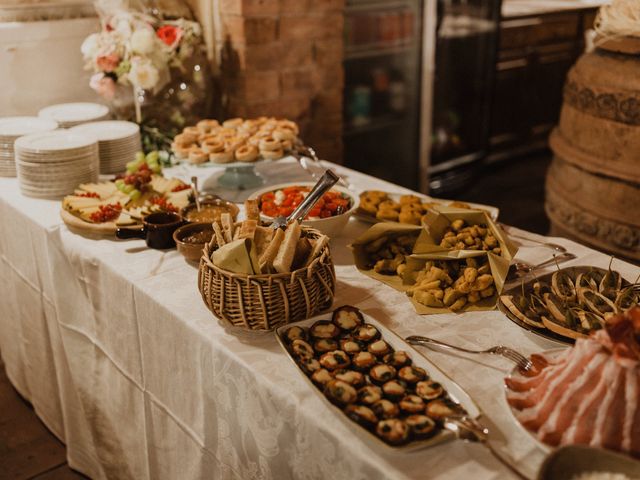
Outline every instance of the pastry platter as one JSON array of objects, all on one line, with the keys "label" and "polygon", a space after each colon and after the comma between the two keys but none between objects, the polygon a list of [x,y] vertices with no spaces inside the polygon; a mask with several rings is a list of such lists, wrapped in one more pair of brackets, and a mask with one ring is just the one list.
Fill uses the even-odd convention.
[{"label": "pastry platter", "polygon": [[[481,412],[469,395],[434,364],[377,320],[353,307],[344,306],[335,310],[333,316],[329,313],[276,328],[276,334],[279,342],[291,360],[296,364],[309,387],[323,398],[330,410],[352,430],[362,437],[396,451],[411,451],[432,446],[455,439],[455,434],[443,428],[443,419],[465,417],[476,421],[480,418]],[[298,353],[300,344],[294,337],[298,332],[306,332],[312,349],[319,349],[323,342],[330,344],[333,340],[323,333],[328,328],[340,328],[340,342],[358,343],[363,351],[346,354],[344,350],[315,352],[313,358],[305,362]],[[352,357],[349,370],[332,369],[323,395],[318,379],[322,378],[325,362],[333,354]],[[389,352],[384,356],[376,351],[377,363],[370,369],[361,367],[359,354],[375,351],[380,345]],[[392,441],[382,436],[394,432],[394,423],[411,425],[409,436],[400,441]],[[356,329],[350,335],[341,322],[352,322],[349,318],[340,317],[345,310],[350,315],[358,314],[365,334]],[[392,402],[387,384],[403,384],[407,386],[404,395],[398,404]],[[358,400],[351,400],[347,406],[341,405],[331,395],[342,395],[341,387],[347,392],[358,388]],[[417,426],[428,424],[432,427],[428,434],[417,434],[414,429],[416,417],[420,417],[424,423]],[[381,383],[376,376],[378,371],[392,370],[394,378],[378,387]],[[426,375],[416,383],[405,382],[402,373]],[[378,418],[377,426],[369,423],[369,417],[356,417],[361,409]],[[369,332],[376,332],[367,340],[354,340]],[[420,414],[407,413],[407,407],[415,407]],[[405,405],[408,398],[415,400],[418,405]],[[441,416],[436,415],[437,407],[444,408]],[[311,373],[312,365],[324,367]],[[315,332],[326,337],[313,339]],[[367,406],[378,395],[382,398]],[[385,422],[391,422],[391,430],[384,430],[390,425]],[[348,351],[348,346],[340,344],[342,348]],[[356,387],[344,386],[345,382]],[[369,370],[367,375],[358,374]],[[320,363],[315,360],[319,355]],[[322,411],[319,415],[329,414]]]},{"label": "pastry platter", "polygon": [[[383,221],[400,221],[400,223],[411,223],[416,225],[420,224],[419,220],[411,222],[402,221],[402,219],[390,219],[380,218],[374,211],[379,211],[380,204],[385,201],[389,202],[396,205],[395,209],[400,210],[407,201],[411,200],[411,203],[419,204],[423,214],[426,213],[426,208],[434,206],[447,206],[479,210],[483,210],[487,212],[493,221],[496,221],[500,213],[498,208],[493,206],[483,204],[467,202],[461,202],[436,198],[420,194],[406,194],[368,190],[360,193],[360,207],[353,216],[363,221],[371,223],[377,223]],[[379,195],[383,200],[375,205],[373,209],[367,209],[367,197],[371,195],[375,196]]]},{"label": "pastry platter", "polygon": [[224,173],[216,180],[221,187],[237,190],[243,190],[256,188],[264,184],[266,180],[256,170],[256,166],[275,162],[276,160],[261,159],[251,163],[241,162],[234,162],[226,164],[221,164],[209,162],[196,165],[201,168],[214,167],[223,167]]},{"label": "pastry platter", "polygon": [[625,310],[640,299],[640,291],[637,284],[633,285],[622,277],[618,272],[595,267],[579,266],[564,268],[517,284],[502,292],[498,305],[499,310],[515,323],[523,328],[547,339],[571,345],[578,338],[584,338],[591,332],[602,328],[606,319],[611,315]]}]

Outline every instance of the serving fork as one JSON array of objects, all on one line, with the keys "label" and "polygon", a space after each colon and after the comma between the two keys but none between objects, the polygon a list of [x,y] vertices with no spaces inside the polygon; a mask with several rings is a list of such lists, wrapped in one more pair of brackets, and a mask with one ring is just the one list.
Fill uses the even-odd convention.
[{"label": "serving fork", "polygon": [[533,367],[531,361],[518,352],[508,347],[500,345],[484,350],[472,350],[461,347],[448,344],[444,342],[426,337],[413,335],[415,336],[410,336],[405,339],[409,344],[430,347],[436,346],[441,348],[460,351],[465,353],[476,354],[489,354],[498,355],[508,359],[515,363],[520,370],[527,371]]}]

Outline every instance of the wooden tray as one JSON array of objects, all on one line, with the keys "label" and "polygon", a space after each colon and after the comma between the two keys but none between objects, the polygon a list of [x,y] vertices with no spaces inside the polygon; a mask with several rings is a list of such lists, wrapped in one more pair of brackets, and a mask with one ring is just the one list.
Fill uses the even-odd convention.
[{"label": "wooden tray", "polygon": [[[110,236],[114,236],[118,227],[114,222],[106,222],[98,224],[91,223],[84,220],[61,208],[60,213],[60,217],[69,228],[71,230],[77,233],[88,235]],[[132,225],[127,225],[126,228],[136,228],[136,224]],[[139,229],[143,227],[138,224]]]}]

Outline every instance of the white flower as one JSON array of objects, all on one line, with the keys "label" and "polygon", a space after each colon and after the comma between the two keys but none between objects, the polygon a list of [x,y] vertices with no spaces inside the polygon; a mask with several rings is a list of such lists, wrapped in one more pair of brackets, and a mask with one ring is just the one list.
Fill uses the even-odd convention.
[{"label": "white flower", "polygon": [[133,32],[130,39],[132,51],[139,54],[146,54],[151,53],[154,49],[154,45],[156,37],[152,29],[147,28],[143,28],[137,30]]},{"label": "white flower", "polygon": [[131,60],[131,69],[128,75],[130,82],[135,86],[147,90],[151,90],[157,85],[159,78],[159,73],[155,66],[154,67],[150,60],[143,58],[137,57]]},{"label": "white flower", "polygon": [[96,56],[99,48],[99,34],[95,33],[88,36],[83,42],[81,46],[81,52],[85,59],[90,59]]}]

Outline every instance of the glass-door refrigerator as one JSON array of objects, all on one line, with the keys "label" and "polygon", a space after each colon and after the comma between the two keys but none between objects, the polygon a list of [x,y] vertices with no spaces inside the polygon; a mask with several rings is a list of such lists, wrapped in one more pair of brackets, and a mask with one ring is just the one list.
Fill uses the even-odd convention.
[{"label": "glass-door refrigerator", "polygon": [[[418,172],[418,147],[420,71],[422,2],[418,0],[347,0],[345,26],[345,51],[344,130],[343,139],[346,164],[351,167],[388,180],[416,188]],[[408,185],[407,178],[413,179]]]},{"label": "glass-door refrigerator", "polygon": [[442,195],[455,190],[469,181],[474,167],[487,153],[491,98],[501,0],[347,0],[345,25],[345,69],[344,128],[345,163],[351,167],[411,188]]}]

